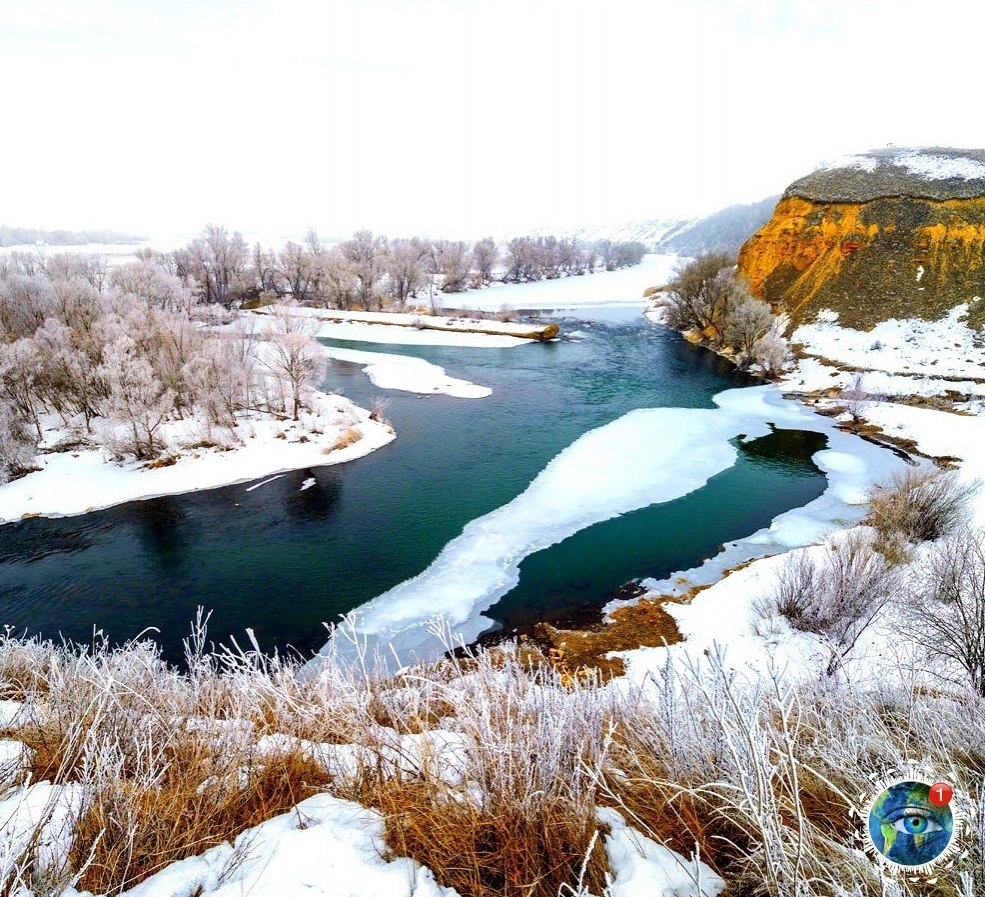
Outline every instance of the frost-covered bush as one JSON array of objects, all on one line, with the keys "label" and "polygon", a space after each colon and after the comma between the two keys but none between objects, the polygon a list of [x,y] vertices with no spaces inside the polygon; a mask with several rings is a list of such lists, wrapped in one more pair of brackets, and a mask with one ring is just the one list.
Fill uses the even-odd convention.
[{"label": "frost-covered bush", "polygon": [[784,616],[794,629],[820,636],[831,653],[826,674],[833,675],[864,632],[900,586],[900,573],[873,546],[867,536],[851,531],[843,540],[824,545],[822,557],[817,558],[809,551],[801,551],[791,556],[778,571],[776,591],[758,604],[760,614]]},{"label": "frost-covered bush", "polygon": [[962,482],[956,472],[924,467],[910,467],[894,474],[888,483],[876,487],[869,495],[870,510],[867,522],[875,528],[884,542],[890,543],[901,538],[914,543],[936,539],[953,533],[966,518],[968,501],[978,490],[978,484]]},{"label": "frost-covered bush", "polygon": [[723,318],[722,327],[723,344],[733,350],[740,359],[746,361],[752,358],[754,349],[758,341],[772,330],[776,321],[768,304],[753,297],[744,283],[738,282],[733,285],[732,294]]},{"label": "frost-covered bush", "polygon": [[753,362],[765,376],[772,378],[781,376],[792,364],[792,354],[788,342],[781,336],[775,332],[771,331],[759,338],[752,347],[751,356]]}]

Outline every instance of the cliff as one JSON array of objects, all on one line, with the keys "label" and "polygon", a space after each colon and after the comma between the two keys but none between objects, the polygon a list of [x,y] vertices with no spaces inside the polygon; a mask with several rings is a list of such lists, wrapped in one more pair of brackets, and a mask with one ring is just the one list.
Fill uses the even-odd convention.
[{"label": "cliff", "polygon": [[890,318],[940,318],[956,305],[985,294],[985,150],[896,149],[884,149],[847,158],[796,181],[784,192],[770,220],[740,248],[739,272],[748,279],[753,293],[788,313],[796,324],[810,319],[823,307],[836,310],[843,325],[862,328]]}]

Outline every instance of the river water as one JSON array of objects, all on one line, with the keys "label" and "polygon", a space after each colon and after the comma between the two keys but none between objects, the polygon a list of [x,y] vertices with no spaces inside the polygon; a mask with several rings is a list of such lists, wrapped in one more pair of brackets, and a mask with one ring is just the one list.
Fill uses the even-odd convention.
[{"label": "river water", "polygon": [[[492,397],[470,400],[381,390],[371,384],[358,365],[335,362],[325,384],[365,406],[382,395],[399,438],[371,456],[343,465],[292,472],[248,492],[248,484],[132,503],[74,518],[28,520],[0,527],[0,621],[16,631],[86,642],[99,630],[116,643],[150,631],[174,661],[199,605],[211,610],[210,636],[221,641],[251,628],[263,649],[296,650],[307,658],[325,642],[325,623],[422,572],[465,525],[513,500],[561,452],[582,435],[639,408],[711,408],[716,392],[753,383],[723,360],[642,319],[638,308],[581,310],[582,321],[565,320],[563,330],[584,333],[580,339],[506,349],[380,346],[381,350],[419,356],[493,390]],[[737,462],[685,496],[601,521],[526,558],[520,566],[520,583],[485,614],[507,629],[541,619],[559,619],[605,603],[619,586],[637,577],[664,577],[713,555],[722,543],[755,532],[782,511],[808,503],[824,490],[826,480],[810,459],[826,442],[818,433],[782,430],[739,444]],[[369,345],[335,341],[331,344],[366,350]]]}]

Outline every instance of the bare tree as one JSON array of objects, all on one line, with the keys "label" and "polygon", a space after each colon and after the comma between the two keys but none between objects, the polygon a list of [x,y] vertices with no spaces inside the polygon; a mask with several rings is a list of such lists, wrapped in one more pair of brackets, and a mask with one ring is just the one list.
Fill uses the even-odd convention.
[{"label": "bare tree", "polygon": [[985,697],[985,534],[980,530],[966,530],[935,544],[918,568],[918,574],[913,580],[905,615],[906,636],[925,649],[937,675],[947,675],[946,664],[950,663],[962,673],[978,695]]},{"label": "bare tree", "polygon": [[487,285],[492,281],[493,273],[498,257],[498,253],[495,241],[490,236],[477,241],[473,246],[471,267],[474,273],[473,281],[475,286],[481,287]]},{"label": "bare tree", "polygon": [[325,357],[319,344],[312,334],[310,320],[299,315],[294,309],[286,308],[275,318],[275,326],[269,336],[269,350],[261,356],[262,363],[271,371],[276,378],[287,386],[290,399],[290,413],[296,422],[304,403],[304,393],[315,379],[323,375],[325,364]]},{"label": "bare tree", "polygon": [[356,280],[358,300],[364,310],[381,309],[381,296],[378,286],[384,274],[384,256],[386,245],[385,237],[375,237],[370,230],[356,231],[351,239],[340,244],[339,248],[343,256],[349,263]]},{"label": "bare tree", "polygon": [[666,318],[669,325],[680,330],[712,331],[716,338],[720,337],[720,328],[731,293],[733,260],[729,255],[721,253],[711,253],[699,257],[681,267],[668,285]]}]

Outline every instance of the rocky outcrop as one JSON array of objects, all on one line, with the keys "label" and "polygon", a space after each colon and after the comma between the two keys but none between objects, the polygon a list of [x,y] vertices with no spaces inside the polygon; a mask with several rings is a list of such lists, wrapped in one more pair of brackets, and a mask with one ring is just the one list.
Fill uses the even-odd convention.
[{"label": "rocky outcrop", "polygon": [[788,313],[795,323],[812,319],[821,308],[834,309],[845,326],[865,327],[893,317],[939,318],[959,304],[985,294],[985,150],[925,149],[885,149],[843,159],[793,183],[783,194],[769,222],[742,246],[738,259],[740,273],[748,280],[753,293]]}]

